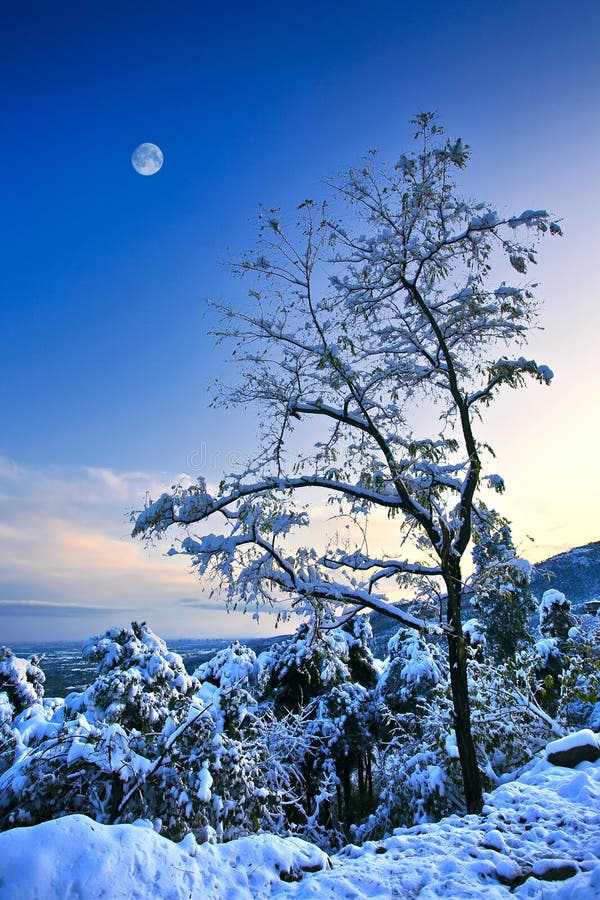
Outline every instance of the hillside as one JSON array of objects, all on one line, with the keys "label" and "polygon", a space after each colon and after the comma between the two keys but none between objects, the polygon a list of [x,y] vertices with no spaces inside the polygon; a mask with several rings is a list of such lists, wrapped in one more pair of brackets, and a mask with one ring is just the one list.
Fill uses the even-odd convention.
[{"label": "hillside", "polygon": [[600,598],[600,542],[594,542],[554,556],[535,565],[532,587],[536,597],[540,598],[547,588],[554,588],[564,593],[571,602],[576,611],[580,611],[582,605],[588,601]]}]

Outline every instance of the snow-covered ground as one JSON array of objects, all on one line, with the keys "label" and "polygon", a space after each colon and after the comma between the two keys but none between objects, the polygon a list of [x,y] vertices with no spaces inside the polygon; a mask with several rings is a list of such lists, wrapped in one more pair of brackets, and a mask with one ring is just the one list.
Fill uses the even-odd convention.
[{"label": "snow-covered ground", "polygon": [[450,817],[440,822],[399,830],[387,840],[348,847],[330,859],[317,848],[296,838],[283,839],[267,835],[251,836],[220,845],[197,844],[191,834],[177,845],[156,834],[148,823],[106,826],[82,816],[69,816],[28,828],[17,828],[0,834],[0,899],[49,900],[84,898],[159,898],[163,900],[247,900],[275,897],[316,898],[459,898],[542,898],[546,900],[589,900],[600,895],[600,763],[581,762],[574,770],[550,764],[545,757],[536,759],[516,780],[504,784],[487,797],[483,816]]}]

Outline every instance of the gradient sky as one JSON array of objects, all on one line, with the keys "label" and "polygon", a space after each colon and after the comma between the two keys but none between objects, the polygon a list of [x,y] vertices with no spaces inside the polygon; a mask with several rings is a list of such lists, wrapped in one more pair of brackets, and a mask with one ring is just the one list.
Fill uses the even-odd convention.
[{"label": "gradient sky", "polygon": [[[186,471],[215,479],[255,443],[254,414],[208,410],[209,384],[224,368],[224,350],[213,345],[203,299],[236,299],[241,289],[219,261],[251,245],[257,203],[289,208],[322,190],[321,179],[354,163],[371,146],[391,160],[410,144],[410,117],[420,110],[437,110],[448,131],[470,143],[474,157],[464,180],[465,191],[514,212],[545,207],[563,218],[565,237],[542,250],[538,272],[544,331],[532,335],[530,354],[556,371],[555,385],[508,395],[491,410],[484,435],[494,444],[509,489],[501,509],[511,517],[525,553],[534,560],[600,537],[596,517],[600,502],[596,462],[600,443],[598,388],[599,279],[600,7],[597,2],[409,3],[403,2],[230,2],[223,11],[201,2],[50,3],[24,1],[4,8],[0,40],[0,79],[3,108],[0,342],[3,372],[0,402],[0,643],[25,639],[83,638],[108,626],[144,617],[164,637],[256,633],[252,620],[224,616],[215,602],[207,602],[183,561],[148,553],[130,540],[126,511]],[[131,152],[142,140],[160,144],[166,160],[158,175],[142,178],[130,167]]]}]

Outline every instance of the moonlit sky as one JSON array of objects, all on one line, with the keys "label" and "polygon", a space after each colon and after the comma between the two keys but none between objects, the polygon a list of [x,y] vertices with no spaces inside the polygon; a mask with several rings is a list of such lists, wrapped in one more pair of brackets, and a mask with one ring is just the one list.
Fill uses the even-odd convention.
[{"label": "moonlit sky", "polygon": [[[353,164],[372,146],[390,159],[411,146],[410,117],[422,110],[436,109],[449,134],[468,141],[474,154],[463,181],[465,192],[514,212],[543,207],[562,217],[565,238],[544,243],[538,268],[544,330],[533,334],[527,353],[556,371],[554,386],[509,393],[491,409],[480,434],[495,446],[508,491],[499,508],[512,519],[521,550],[534,561],[600,537],[598,370],[599,295],[600,5],[594,0],[488,3],[448,2],[231,2],[221,11],[201,2],[51,3],[40,0],[7,5],[0,30],[0,81],[3,98],[0,337],[3,373],[0,397],[0,642],[78,638],[142,617],[164,637],[258,634],[252,619],[225,615],[216,599],[208,600],[183,560],[149,552],[130,539],[126,513],[186,472],[215,481],[255,444],[255,414],[209,410],[210,383],[224,369],[224,350],[214,346],[203,301],[208,296],[236,301],[244,290],[218,261],[251,245],[257,203],[288,208],[322,191],[322,178]],[[131,152],[144,140],[159,144],[166,160],[157,175],[142,178],[131,168]]]}]

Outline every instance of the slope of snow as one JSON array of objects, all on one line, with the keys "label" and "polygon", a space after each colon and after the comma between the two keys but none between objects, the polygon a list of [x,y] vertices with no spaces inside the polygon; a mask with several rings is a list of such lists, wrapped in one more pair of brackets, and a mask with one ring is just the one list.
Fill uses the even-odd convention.
[{"label": "slope of snow", "polygon": [[91,900],[125,898],[129,900],[187,900],[191,897],[208,900],[243,900],[270,896],[272,883],[284,878],[299,878],[308,870],[316,870],[328,865],[327,855],[313,845],[296,838],[280,838],[270,835],[257,835],[218,845],[208,844],[198,845],[191,834],[176,844],[156,834],[148,822],[131,825],[101,825],[85,816],[73,815],[26,828],[19,828],[0,834],[0,898],[6,900],[59,900]]},{"label": "slope of snow", "polygon": [[388,898],[507,898],[511,896],[549,900],[587,900],[600,896],[600,763],[583,762],[573,770],[551,765],[545,758],[537,758],[519,777],[488,794],[483,816],[450,817],[438,823],[401,829],[384,841],[346,847],[329,862],[323,852],[299,839],[258,835],[219,845],[197,844],[191,835],[177,845],[157,835],[148,824],[102,826],[82,816],[70,816],[28,828],[20,828],[0,834],[0,899],[55,900],[62,898],[159,898],[163,900],[253,900],[272,897],[319,898],[351,898],[377,900]]}]

